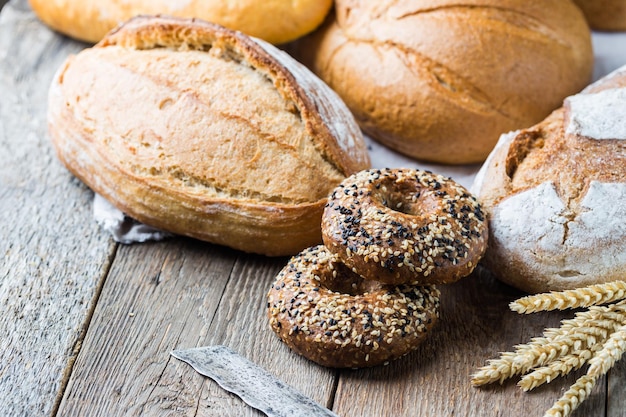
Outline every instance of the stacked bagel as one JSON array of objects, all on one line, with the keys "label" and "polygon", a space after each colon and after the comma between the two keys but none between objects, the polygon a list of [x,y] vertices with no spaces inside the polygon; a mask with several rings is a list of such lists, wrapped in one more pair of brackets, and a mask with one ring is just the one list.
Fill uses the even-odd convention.
[{"label": "stacked bagel", "polygon": [[323,214],[322,229],[324,245],[310,248],[293,257],[279,274],[268,294],[268,315],[272,329],[294,351],[324,366],[350,368],[373,366],[398,358],[415,349],[426,337],[438,318],[439,292],[435,285],[454,282],[471,273],[486,249],[487,227],[480,205],[472,195],[452,180],[426,171],[407,169],[364,170],[347,178],[331,194]]}]

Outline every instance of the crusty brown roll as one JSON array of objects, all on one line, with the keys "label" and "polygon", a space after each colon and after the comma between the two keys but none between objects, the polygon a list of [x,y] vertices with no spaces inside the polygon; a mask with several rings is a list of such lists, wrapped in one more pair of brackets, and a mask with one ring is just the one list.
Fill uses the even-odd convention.
[{"label": "crusty brown roll", "polygon": [[500,0],[427,0],[400,2],[390,1],[336,0],[336,12],[320,30],[298,42],[299,58],[309,66],[342,97],[366,133],[392,148],[415,158],[443,163],[460,164],[484,161],[502,133],[537,123],[558,107],[564,98],[581,90],[591,79],[593,58],[589,28],[581,12],[570,0],[552,1]]},{"label": "crusty brown roll", "polygon": [[332,5],[332,0],[300,0],[296,1],[278,0],[232,0],[226,1],[208,0],[167,1],[159,0],[29,0],[34,11],[43,22],[58,31],[77,39],[90,42],[97,42],[103,38],[106,33],[121,23],[138,15],[164,14],[186,18],[198,18],[228,27],[265,40],[272,43],[284,43],[295,39],[313,30],[321,24]]},{"label": "crusty brown roll", "polygon": [[504,135],[478,174],[472,189],[483,203],[489,222],[489,244],[483,262],[503,281],[530,293],[569,289],[625,278],[626,266],[626,118],[626,66],[592,85],[581,93],[565,100],[565,105],[536,126]]},{"label": "crusty brown roll", "polygon": [[369,158],[360,130],[349,111],[333,91],[304,67],[273,46],[219,26],[197,20],[143,17],[134,19],[111,34],[93,48],[87,49],[67,61],[55,76],[50,90],[48,119],[51,138],[59,157],[71,172],[128,215],[144,223],[169,231],[251,252],[272,255],[293,254],[308,246],[321,242],[320,224],[323,207],[331,190],[345,177],[369,166]]},{"label": "crusty brown roll", "polygon": [[604,31],[626,31],[626,1],[622,0],[573,0],[582,10],[588,22],[592,29]]}]

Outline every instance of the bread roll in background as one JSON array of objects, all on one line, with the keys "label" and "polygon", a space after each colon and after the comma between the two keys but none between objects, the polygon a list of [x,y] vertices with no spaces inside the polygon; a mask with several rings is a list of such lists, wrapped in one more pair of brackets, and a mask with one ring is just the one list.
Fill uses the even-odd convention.
[{"label": "bread roll in background", "polygon": [[472,188],[483,205],[489,222],[489,243],[483,263],[503,281],[525,291],[533,293],[568,289],[617,280],[624,280],[626,271],[626,117],[626,66],[587,87],[581,94],[566,98],[564,106],[533,127],[504,135],[479,172]]},{"label": "bread roll in background", "polygon": [[89,42],[97,42],[103,38],[106,33],[125,21],[138,15],[146,15],[163,14],[186,18],[200,18],[265,40],[276,44],[290,41],[310,32],[320,25],[332,6],[332,0],[300,0],[296,1],[278,0],[230,0],[226,1],[214,0],[188,0],[184,1],[144,0],[29,0],[32,8],[38,17],[51,28],[76,39]]},{"label": "bread roll in background", "polygon": [[50,90],[48,119],[51,138],[59,157],[71,172],[129,216],[150,226],[247,251],[269,255],[287,255],[321,242],[321,214],[329,192],[346,177],[371,165],[362,135],[352,115],[335,93],[303,66],[269,44],[203,21],[171,18],[143,17],[131,20],[96,45],[69,59],[55,76]]},{"label": "bread roll in background", "polygon": [[299,58],[332,87],[345,101],[366,133],[387,146],[409,156],[423,160],[449,164],[462,164],[483,162],[502,133],[537,123],[559,106],[564,98],[579,91],[591,81],[593,62],[590,31],[580,10],[569,0],[550,1],[534,0],[426,0],[398,2],[390,1],[336,0],[335,12],[319,30],[297,42],[296,49]]},{"label": "bread roll in background", "polygon": [[622,0],[574,0],[577,5],[581,8],[588,22],[592,29],[603,31],[626,31],[626,1]]}]

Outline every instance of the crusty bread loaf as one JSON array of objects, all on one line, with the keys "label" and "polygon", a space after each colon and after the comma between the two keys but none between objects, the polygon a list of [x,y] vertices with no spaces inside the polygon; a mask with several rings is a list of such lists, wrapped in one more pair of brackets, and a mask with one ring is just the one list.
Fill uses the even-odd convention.
[{"label": "crusty bread loaf", "polygon": [[582,10],[588,22],[592,29],[604,31],[626,31],[626,1],[622,0],[573,0]]},{"label": "crusty bread loaf", "polygon": [[570,0],[550,1],[502,0],[425,0],[408,2],[348,0],[336,0],[336,13],[317,31],[298,42],[299,58],[339,93],[367,133],[389,147],[416,158],[444,163],[472,163],[484,161],[501,133],[537,123],[559,106],[564,98],[581,90],[591,79],[593,61],[590,32],[582,13]]},{"label": "crusty bread loaf", "polygon": [[349,111],[333,91],[304,67],[283,52],[266,43],[206,22],[171,18],[143,17],[132,20],[91,48],[68,60],[54,78],[49,97],[49,124],[51,137],[58,154],[70,171],[128,215],[148,225],[247,251],[271,255],[293,254],[308,246],[321,242],[321,215],[328,193],[348,174],[369,167],[369,158],[360,130]]},{"label": "crusty bread loaf", "polygon": [[483,263],[504,281],[529,293],[568,289],[626,278],[626,117],[626,66],[586,88],[582,93],[566,99],[563,108],[558,109],[542,122],[531,128],[503,135],[495,149],[479,172],[472,188],[482,202],[488,217],[490,234],[488,247]]},{"label": "crusty bread loaf", "polygon": [[138,15],[164,14],[186,18],[200,18],[265,40],[272,43],[281,43],[290,41],[310,32],[322,23],[332,5],[332,0],[302,0],[298,1],[276,0],[232,0],[226,1],[212,0],[163,1],[161,0],[29,0],[32,8],[40,19],[55,30],[77,39],[90,42],[98,42],[108,32],[124,21]]}]

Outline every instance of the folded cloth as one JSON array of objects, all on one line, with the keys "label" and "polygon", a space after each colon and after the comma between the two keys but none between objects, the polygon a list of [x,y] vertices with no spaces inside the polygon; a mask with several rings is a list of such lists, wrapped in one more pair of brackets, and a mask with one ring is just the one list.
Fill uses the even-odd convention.
[{"label": "folded cloth", "polygon": [[101,227],[111,234],[114,240],[124,244],[139,243],[152,240],[159,241],[172,236],[172,234],[141,223],[127,216],[121,211],[115,207],[99,194],[95,194],[93,205],[93,214],[96,221]]}]

